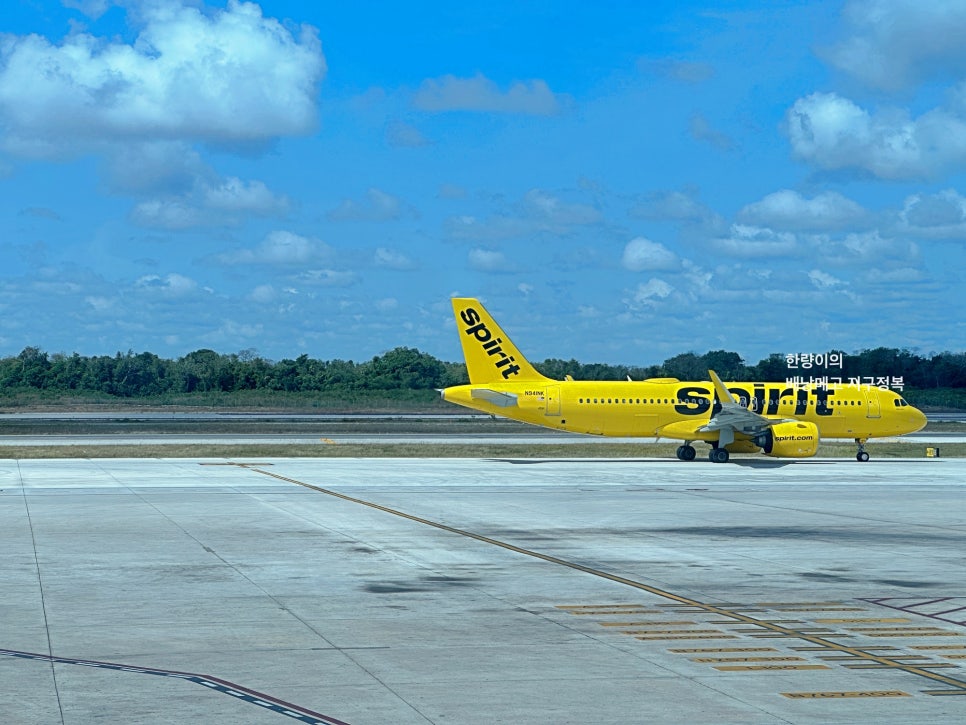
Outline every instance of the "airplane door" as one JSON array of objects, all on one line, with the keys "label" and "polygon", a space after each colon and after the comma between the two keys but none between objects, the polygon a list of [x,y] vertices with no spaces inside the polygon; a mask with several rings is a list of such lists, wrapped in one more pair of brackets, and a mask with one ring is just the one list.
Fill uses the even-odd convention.
[{"label": "airplane door", "polygon": [[548,386],[545,391],[545,416],[558,416],[561,414],[560,393],[559,386]]},{"label": "airplane door", "polygon": [[864,391],[867,402],[867,417],[872,418],[877,418],[881,417],[881,411],[878,393],[878,389],[874,387],[870,387]]}]

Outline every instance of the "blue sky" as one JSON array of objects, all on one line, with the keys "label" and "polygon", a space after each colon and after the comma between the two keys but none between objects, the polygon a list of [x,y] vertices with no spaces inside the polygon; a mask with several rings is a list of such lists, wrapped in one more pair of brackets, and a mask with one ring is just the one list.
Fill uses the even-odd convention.
[{"label": "blue sky", "polygon": [[0,57],[0,355],[15,355],[26,346],[87,355],[148,351],[172,358],[203,347],[227,353],[253,349],[266,358],[368,359],[400,345],[415,347],[448,361],[461,355],[449,297],[479,296],[529,357],[649,365],[684,351],[734,350],[752,364],[766,355],[889,346],[923,353],[966,350],[966,45],[966,3],[863,0],[847,2],[610,2],[364,3],[12,0],[4,5]]}]

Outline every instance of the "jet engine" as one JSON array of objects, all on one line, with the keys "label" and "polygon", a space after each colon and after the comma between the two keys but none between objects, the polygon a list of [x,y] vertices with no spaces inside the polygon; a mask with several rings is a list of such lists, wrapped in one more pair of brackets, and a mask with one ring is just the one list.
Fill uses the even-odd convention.
[{"label": "jet engine", "polygon": [[802,458],[814,456],[818,450],[819,436],[818,428],[814,423],[802,421],[795,421],[776,424],[754,439],[755,444],[761,447],[763,453],[768,456],[777,457]]}]

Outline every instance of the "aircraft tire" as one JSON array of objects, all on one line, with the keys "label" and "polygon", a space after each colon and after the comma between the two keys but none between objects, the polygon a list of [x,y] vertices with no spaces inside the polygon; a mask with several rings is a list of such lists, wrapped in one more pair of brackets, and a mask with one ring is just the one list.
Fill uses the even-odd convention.
[{"label": "aircraft tire", "polygon": [[870,457],[868,453],[864,451],[859,451],[856,456],[857,461],[861,462],[865,462],[869,461]]},{"label": "aircraft tire", "polygon": [[723,448],[713,448],[709,453],[709,461],[716,463],[726,463],[729,459],[729,452]]},{"label": "aircraft tire", "polygon": [[693,446],[687,445],[683,445],[678,447],[676,455],[681,461],[690,461],[694,460],[696,456],[696,452]]}]

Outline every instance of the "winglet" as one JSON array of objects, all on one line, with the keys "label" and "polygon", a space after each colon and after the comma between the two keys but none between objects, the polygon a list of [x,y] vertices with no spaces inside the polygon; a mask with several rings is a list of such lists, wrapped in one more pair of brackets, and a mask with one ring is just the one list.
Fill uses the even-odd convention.
[{"label": "winglet", "polygon": [[739,404],[734,397],[726,388],[718,376],[713,370],[708,370],[709,374],[718,398],[723,403]]}]

